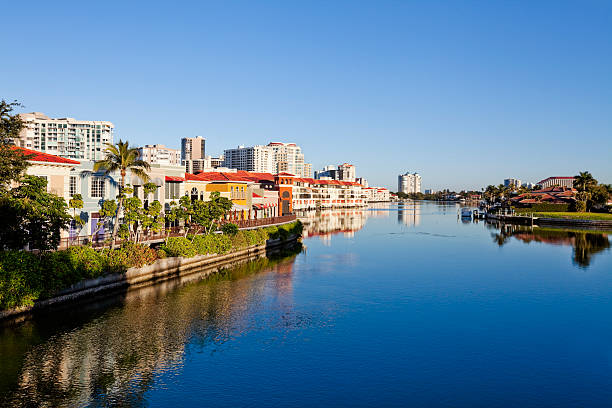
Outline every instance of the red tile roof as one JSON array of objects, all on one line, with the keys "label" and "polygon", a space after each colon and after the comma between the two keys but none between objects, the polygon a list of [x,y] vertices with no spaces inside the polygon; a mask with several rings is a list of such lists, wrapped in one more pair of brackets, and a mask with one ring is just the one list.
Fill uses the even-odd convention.
[{"label": "red tile roof", "polygon": [[15,146],[11,146],[11,150],[18,150],[31,157],[27,157],[29,161],[44,162],[52,163],[71,164],[77,165],[81,163],[80,162],[70,159],[29,149]]},{"label": "red tile roof", "polygon": [[175,176],[165,176],[165,181],[168,182],[180,182],[185,180],[184,178]]}]

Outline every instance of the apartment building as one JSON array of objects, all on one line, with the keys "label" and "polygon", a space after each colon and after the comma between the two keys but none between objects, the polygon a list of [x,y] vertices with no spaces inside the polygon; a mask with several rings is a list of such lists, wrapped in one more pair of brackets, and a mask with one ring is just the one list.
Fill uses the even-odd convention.
[{"label": "apartment building", "polygon": [[16,146],[75,160],[101,160],[104,155],[104,150],[107,143],[113,143],[113,136],[114,126],[111,122],[105,121],[78,120],[70,117],[58,118],[51,118],[40,112],[19,114],[25,125],[20,134],[19,139],[15,140]]},{"label": "apartment building", "polygon": [[172,166],[177,166],[181,165],[181,152],[177,149],[172,149],[160,144],[153,145],[146,145],[143,147],[139,148],[141,159],[151,164],[167,165]]},{"label": "apartment building", "polygon": [[279,173],[286,172],[301,177],[311,174],[312,169],[312,165],[304,162],[304,156],[301,152],[301,148],[294,143],[282,143],[274,142],[265,146],[259,145],[248,147],[240,146],[235,149],[229,149],[224,151],[224,167],[247,171],[256,172]]},{"label": "apartment building", "polygon": [[201,136],[196,136],[198,137],[190,138],[186,137],[181,139],[181,156],[180,158],[182,161],[200,159],[205,159],[205,143],[206,139]]},{"label": "apartment building", "polygon": [[557,186],[562,187],[573,188],[574,177],[556,177],[552,176],[554,177],[549,177],[540,181],[535,184],[541,186],[541,188],[545,188]]},{"label": "apartment building", "polygon": [[421,193],[421,176],[417,173],[410,173],[408,172],[398,176],[398,192],[401,192],[405,194],[417,193]]}]

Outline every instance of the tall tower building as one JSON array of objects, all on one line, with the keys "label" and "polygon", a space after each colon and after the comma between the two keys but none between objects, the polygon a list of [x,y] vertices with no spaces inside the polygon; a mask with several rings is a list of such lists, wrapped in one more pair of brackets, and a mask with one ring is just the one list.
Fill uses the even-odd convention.
[{"label": "tall tower building", "polygon": [[205,159],[205,141],[206,139],[201,136],[198,136],[194,138],[182,138],[181,143],[181,159],[182,161],[198,159]]},{"label": "tall tower building", "polygon": [[67,117],[63,118],[50,118],[39,112],[19,114],[25,125],[20,134],[19,139],[15,140],[15,145],[67,158],[79,160],[101,160],[104,156],[104,151],[107,143],[113,144],[113,135],[114,125],[107,121],[93,121],[79,120]]},{"label": "tall tower building", "polygon": [[421,176],[417,173],[411,173],[407,172],[407,173],[398,176],[398,192],[401,192],[405,194],[417,193],[421,193]]}]

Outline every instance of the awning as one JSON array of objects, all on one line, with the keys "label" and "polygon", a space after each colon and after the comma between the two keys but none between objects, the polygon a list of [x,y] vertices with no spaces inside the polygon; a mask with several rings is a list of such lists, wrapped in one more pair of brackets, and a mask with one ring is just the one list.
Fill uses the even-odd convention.
[{"label": "awning", "polygon": [[261,210],[265,208],[263,205],[264,204],[253,204],[253,207],[256,209]]},{"label": "awning", "polygon": [[184,181],[184,178],[175,176],[165,176],[165,181],[168,182],[180,182]]}]

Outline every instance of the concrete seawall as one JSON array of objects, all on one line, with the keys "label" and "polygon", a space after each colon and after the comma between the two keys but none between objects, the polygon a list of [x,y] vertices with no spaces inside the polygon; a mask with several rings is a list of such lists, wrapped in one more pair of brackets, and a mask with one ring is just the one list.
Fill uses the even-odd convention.
[{"label": "concrete seawall", "polygon": [[300,237],[292,236],[285,240],[269,240],[263,245],[249,247],[239,251],[221,255],[199,255],[191,258],[171,257],[157,260],[152,264],[139,268],[129,268],[125,273],[109,275],[93,279],[84,280],[58,293],[54,297],[38,301],[32,306],[0,311],[0,320],[13,319],[25,316],[35,311],[53,307],[57,305],[102,297],[122,291],[130,290],[197,273],[204,278],[220,271],[261,257],[265,257],[270,253],[295,244]]},{"label": "concrete seawall", "polygon": [[534,217],[511,215],[503,215],[487,214],[486,218],[514,224],[527,225],[552,226],[560,227],[577,228],[591,229],[612,230],[612,221],[606,220],[587,220],[563,218],[552,218]]}]

